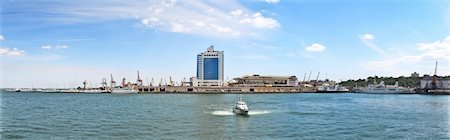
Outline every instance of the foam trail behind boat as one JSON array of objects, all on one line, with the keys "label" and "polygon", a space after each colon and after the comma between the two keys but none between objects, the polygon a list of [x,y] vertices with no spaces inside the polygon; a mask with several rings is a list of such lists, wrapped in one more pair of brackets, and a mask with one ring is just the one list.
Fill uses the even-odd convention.
[{"label": "foam trail behind boat", "polygon": [[269,111],[263,110],[265,111],[260,111],[256,110],[254,111],[250,110],[248,114],[249,115],[258,115],[271,113]]},{"label": "foam trail behind boat", "polygon": [[[211,112],[211,114],[221,116],[236,115],[230,110],[218,110]],[[257,110],[253,111],[249,111],[248,115],[259,115],[271,113],[272,112],[264,110],[262,111]]]},{"label": "foam trail behind boat", "polygon": [[215,115],[221,116],[234,115],[234,113],[230,110],[215,110],[217,111],[213,111],[212,114]]}]

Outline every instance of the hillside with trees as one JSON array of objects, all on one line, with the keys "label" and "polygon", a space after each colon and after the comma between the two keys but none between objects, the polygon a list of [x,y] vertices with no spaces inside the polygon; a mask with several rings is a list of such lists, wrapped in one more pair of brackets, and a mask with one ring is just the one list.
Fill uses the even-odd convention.
[{"label": "hillside with trees", "polygon": [[[361,79],[355,80],[351,79],[346,81],[342,81],[340,84],[340,85],[350,87],[355,87],[356,85],[359,87],[364,87],[370,84],[373,84],[375,79],[377,84],[381,82],[379,81],[384,81],[386,85],[394,85],[398,80],[398,85],[401,86],[406,87],[410,87],[414,88],[420,86],[420,80],[424,77],[406,77],[402,76],[398,77],[381,77],[375,76],[373,77],[369,77],[366,79]],[[449,80],[450,80],[450,76],[445,76],[444,79]]]}]

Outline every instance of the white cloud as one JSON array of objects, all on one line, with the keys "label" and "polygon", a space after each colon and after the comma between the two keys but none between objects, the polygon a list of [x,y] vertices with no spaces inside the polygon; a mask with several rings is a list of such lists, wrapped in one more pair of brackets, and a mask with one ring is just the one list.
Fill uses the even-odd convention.
[{"label": "white cloud", "polygon": [[[421,71],[430,71],[433,67],[434,61],[446,62],[450,62],[450,35],[441,41],[437,41],[432,43],[421,43],[417,44],[417,48],[418,54],[411,54],[393,55],[382,60],[370,61],[361,65],[368,70],[375,71],[396,72],[400,73],[401,72],[408,72],[417,71],[414,69],[425,69]],[[441,67],[442,71],[447,71],[446,74],[450,74],[448,67]]]},{"label": "white cloud", "polygon": [[[27,2],[27,5],[33,5],[29,13],[43,13],[53,16],[27,19],[26,23],[30,20],[34,20],[45,21],[55,23],[67,24],[85,22],[94,22],[112,20],[135,20],[139,23],[139,27],[145,27],[159,31],[171,32],[221,38],[227,37],[243,39],[248,38],[259,38],[272,31],[280,27],[280,23],[276,20],[258,12],[253,11],[245,6],[234,0],[228,1],[186,1],[166,0],[129,2],[118,0],[112,0],[107,2],[99,1],[94,1],[88,5],[79,3],[54,3],[51,8],[44,4],[37,2],[31,4]],[[19,0],[16,5],[22,5]],[[12,20],[23,20],[18,18]]]},{"label": "white cloud", "polygon": [[169,31],[182,33],[203,35],[208,36],[224,36],[233,37],[252,36],[257,35],[258,32],[264,29],[272,29],[277,28],[281,25],[277,21],[271,18],[265,17],[260,13],[258,12],[251,14],[250,10],[243,10],[246,8],[235,2],[230,3],[234,9],[234,11],[226,12],[228,8],[217,6],[223,4],[219,2],[212,4],[202,2],[188,1],[183,1],[177,2],[171,1],[169,5],[164,1],[152,6],[148,9],[150,12],[142,17],[141,22],[145,26],[160,30],[164,30],[169,29]]},{"label": "white cloud", "polygon": [[420,56],[421,58],[426,59],[426,58],[431,59],[446,59],[450,61],[450,36],[448,36],[442,41],[437,41],[433,43],[420,43],[416,45],[420,46],[416,49],[423,52]]},{"label": "white cloud", "polygon": [[187,32],[189,29],[183,25],[178,23],[172,23],[171,31],[173,32],[177,32],[182,33],[183,32]]},{"label": "white cloud", "polygon": [[312,52],[320,52],[325,50],[326,48],[326,47],[320,44],[315,43],[310,46],[305,47],[305,51]]},{"label": "white cloud", "polygon": [[40,47],[43,49],[52,49],[52,46],[50,45],[45,45]]},{"label": "white cloud", "polygon": [[17,49],[18,48],[11,48],[13,49],[7,48],[0,48],[0,56],[23,56],[25,53],[25,51]]},{"label": "white cloud", "polygon": [[376,39],[375,38],[375,36],[371,34],[361,34],[363,35],[359,35],[359,37],[360,39],[368,41]]},{"label": "white cloud", "polygon": [[45,45],[40,47],[43,49],[51,50],[54,49],[54,50],[61,49],[65,49],[70,47],[66,45]]},{"label": "white cloud", "polygon": [[382,55],[387,55],[387,53],[377,45],[375,43],[368,41],[363,40],[363,43],[368,47],[371,49],[372,49],[378,53]]},{"label": "white cloud", "polygon": [[231,15],[238,16],[242,15],[243,11],[239,9],[237,9],[235,10],[230,12]]},{"label": "white cloud", "polygon": [[375,36],[371,34],[361,34],[363,35],[359,35],[360,40],[369,48],[372,49],[378,53],[382,55],[387,55],[387,54],[384,50],[374,43],[371,41],[375,39]]},{"label": "white cloud", "polygon": [[280,2],[280,0],[263,0],[266,2],[271,4],[275,4]]},{"label": "white cloud", "polygon": [[58,45],[54,47],[56,48],[54,49],[64,49],[69,48],[69,46],[63,45]]},{"label": "white cloud", "polygon": [[[0,47],[0,56],[21,56],[25,55],[25,51],[17,49],[18,48],[5,48],[1,46]],[[3,35],[0,35],[0,41],[6,40],[5,39]]]},{"label": "white cloud", "polygon": [[256,12],[258,13],[254,13],[251,17],[247,17],[243,19],[240,20],[240,23],[246,23],[255,27],[262,28],[276,28],[280,27],[280,24],[275,20],[271,18],[267,18],[263,16],[262,16],[260,12]]},{"label": "white cloud", "polygon": [[225,5],[232,5],[233,11],[228,11],[229,8],[219,6],[225,3],[218,2],[212,3],[208,3],[196,1],[171,1],[169,5],[163,1],[152,6],[148,10],[149,12],[141,17],[141,24],[148,27],[159,30],[181,33],[202,35],[206,36],[245,37],[258,35],[258,32],[265,30],[278,28],[280,25],[277,21],[271,18],[265,17],[259,12],[254,13],[237,3],[232,1]]}]

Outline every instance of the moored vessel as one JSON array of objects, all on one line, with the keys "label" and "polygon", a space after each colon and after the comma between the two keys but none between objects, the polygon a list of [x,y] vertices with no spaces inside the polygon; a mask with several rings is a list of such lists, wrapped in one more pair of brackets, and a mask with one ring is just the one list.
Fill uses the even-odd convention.
[{"label": "moored vessel", "polygon": [[411,94],[415,93],[413,88],[410,88],[398,86],[398,82],[395,83],[395,85],[385,85],[383,80],[378,84],[371,84],[366,87],[362,88],[358,88],[353,91],[356,93],[361,93],[380,94]]},{"label": "moored vessel", "polygon": [[349,89],[345,88],[347,87],[341,86],[337,84],[338,85],[326,85],[320,86],[318,87],[316,92],[319,93],[344,93],[349,92]]},{"label": "moored vessel", "polygon": [[114,94],[131,94],[138,93],[138,91],[128,87],[124,87],[126,88],[115,88],[111,89],[111,93]]}]

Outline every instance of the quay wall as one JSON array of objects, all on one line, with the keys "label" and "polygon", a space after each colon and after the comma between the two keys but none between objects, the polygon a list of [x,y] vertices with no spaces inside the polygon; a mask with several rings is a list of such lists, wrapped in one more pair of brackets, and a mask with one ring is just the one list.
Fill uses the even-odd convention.
[{"label": "quay wall", "polygon": [[311,93],[316,92],[316,88],[306,87],[192,87],[178,86],[154,87],[146,86],[142,86],[140,87],[136,87],[140,94],[141,93]]}]

